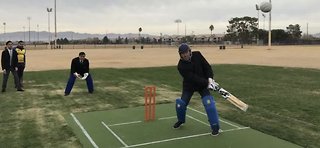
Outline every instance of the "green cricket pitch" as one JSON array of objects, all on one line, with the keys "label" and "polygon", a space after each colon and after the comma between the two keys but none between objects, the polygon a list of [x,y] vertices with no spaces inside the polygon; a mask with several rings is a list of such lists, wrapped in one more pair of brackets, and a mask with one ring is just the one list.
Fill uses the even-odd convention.
[{"label": "green cricket pitch", "polygon": [[175,104],[156,104],[156,119],[153,121],[144,121],[144,107],[125,108],[112,110],[83,113],[71,113],[65,117],[68,123],[84,147],[110,147],[114,148],[125,147],[150,147],[154,148],[173,147],[182,147],[186,148],[203,147],[234,148],[248,148],[252,147],[267,148],[273,147],[290,148],[298,148],[299,146],[286,141],[260,132],[250,128],[232,122],[224,119],[220,118],[220,124],[221,130],[219,136],[211,136],[210,133],[211,132],[209,123],[208,123],[206,114],[202,108],[196,109],[188,107],[187,113],[186,122],[181,128],[177,129],[171,128],[176,121]]}]

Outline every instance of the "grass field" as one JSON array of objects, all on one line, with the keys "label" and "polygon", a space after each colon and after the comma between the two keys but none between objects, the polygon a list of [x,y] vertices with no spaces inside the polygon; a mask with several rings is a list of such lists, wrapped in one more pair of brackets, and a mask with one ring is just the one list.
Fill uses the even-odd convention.
[{"label": "grass field", "polygon": [[[157,85],[157,103],[161,104],[172,102],[180,96],[181,83],[181,79],[175,67],[161,67],[157,68],[109,69],[91,69],[95,85],[95,91],[92,95],[87,93],[86,87],[84,81],[77,81],[70,96],[64,97],[63,92],[65,87],[69,72],[68,70],[29,72],[25,72],[25,82],[26,91],[22,93],[15,91],[13,87],[12,76],[10,76],[7,92],[0,95],[0,140],[0,147],[81,147],[81,144],[65,121],[64,116],[72,112],[104,111],[113,109],[140,106],[143,104],[143,87],[146,85]],[[243,113],[223,99],[218,95],[214,93],[217,102],[217,106],[220,116],[244,126],[248,126],[261,132],[281,138],[304,147],[310,147],[315,148],[320,147],[320,124],[320,101],[318,100],[320,93],[320,70],[310,69],[241,65],[214,65],[215,79],[225,88],[251,106],[246,113]],[[202,107],[199,95],[195,94],[190,105],[194,107]]]}]

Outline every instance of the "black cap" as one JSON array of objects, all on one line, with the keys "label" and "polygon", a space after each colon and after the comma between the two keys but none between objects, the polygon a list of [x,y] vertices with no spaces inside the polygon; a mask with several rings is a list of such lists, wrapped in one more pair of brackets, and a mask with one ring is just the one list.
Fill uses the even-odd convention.
[{"label": "black cap", "polygon": [[179,48],[179,52],[178,50],[179,54],[184,53],[190,50],[191,50],[189,46],[187,45],[189,44],[184,43],[180,44]]}]

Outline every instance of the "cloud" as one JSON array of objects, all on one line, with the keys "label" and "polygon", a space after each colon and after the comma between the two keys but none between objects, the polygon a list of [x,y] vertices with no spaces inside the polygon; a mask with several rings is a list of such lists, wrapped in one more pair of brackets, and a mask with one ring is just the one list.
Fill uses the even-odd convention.
[{"label": "cloud", "polygon": [[[186,29],[186,33],[206,34],[210,33],[208,26],[212,24],[215,26],[215,33],[224,33],[229,20],[234,17],[250,16],[251,17],[258,17],[255,8],[255,4],[259,4],[264,0],[247,0],[245,1],[233,0],[160,0],[92,0],[57,0],[57,15],[58,31],[70,31],[94,33],[126,33],[130,32],[135,33],[138,27],[143,27],[145,33],[154,34],[177,34],[177,24],[173,21],[180,18],[182,22],[179,26],[181,34]],[[272,28],[283,29],[290,24],[301,24],[301,31],[306,31],[306,24],[309,23],[309,33],[315,33],[320,32],[319,15],[320,17],[320,9],[317,8],[320,3],[318,0],[285,0],[277,1],[273,0],[272,21]],[[0,7],[0,14],[6,14],[0,16],[0,21],[6,22],[8,30],[12,32],[22,29],[23,26],[28,26],[27,16],[31,16],[31,30],[35,30],[38,23],[40,30],[47,30],[48,13],[46,11],[46,7],[53,7],[54,0],[49,0],[45,1],[41,0],[2,0]],[[51,13],[51,26],[53,26],[53,13]],[[260,24],[263,24],[263,19],[260,12]],[[265,21],[266,27],[268,18]]]}]

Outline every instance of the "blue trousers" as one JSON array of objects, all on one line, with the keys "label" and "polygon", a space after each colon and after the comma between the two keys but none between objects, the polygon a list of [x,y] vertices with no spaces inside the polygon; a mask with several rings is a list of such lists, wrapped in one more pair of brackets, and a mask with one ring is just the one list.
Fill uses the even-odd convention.
[{"label": "blue trousers", "polygon": [[[215,105],[215,102],[213,96],[211,96],[210,92],[208,89],[204,89],[200,91],[198,91],[201,96],[203,105],[204,105],[205,109],[207,113],[209,123],[210,123],[211,128],[213,131],[218,130],[220,129],[218,115]],[[181,98],[185,103],[185,104],[187,107],[189,103],[191,98],[194,93],[194,91],[189,91],[183,90],[182,93]],[[180,114],[180,119],[182,115],[183,116],[185,116],[185,113],[181,113],[183,114],[181,115]],[[182,119],[186,118],[184,117],[182,117]],[[177,115],[178,117],[178,114]],[[178,118],[179,120],[179,117]]]},{"label": "blue trousers", "polygon": [[[187,105],[189,104],[190,100],[194,93],[194,91],[189,91],[183,90],[182,93],[181,98],[186,104]],[[201,97],[202,98],[206,96],[211,95],[209,90],[208,89],[204,89],[200,91],[198,91]]]},{"label": "blue trousers", "polygon": [[[70,94],[71,91],[75,82],[76,78],[77,77],[73,75],[75,74],[70,74],[70,76],[65,90],[65,94]],[[93,81],[90,73],[86,79],[87,88],[89,93],[93,93],[94,90]]]}]

